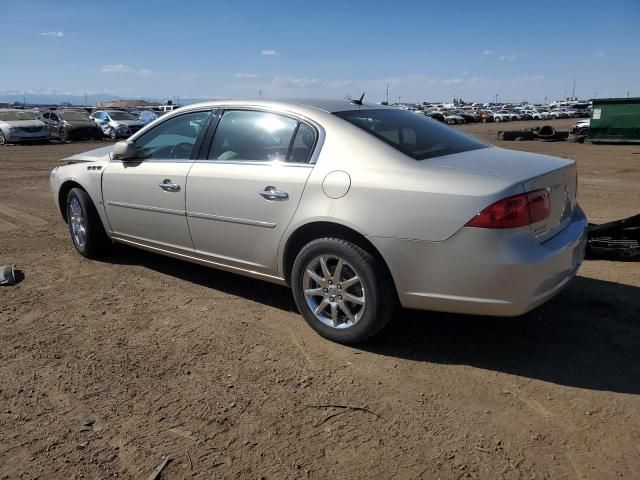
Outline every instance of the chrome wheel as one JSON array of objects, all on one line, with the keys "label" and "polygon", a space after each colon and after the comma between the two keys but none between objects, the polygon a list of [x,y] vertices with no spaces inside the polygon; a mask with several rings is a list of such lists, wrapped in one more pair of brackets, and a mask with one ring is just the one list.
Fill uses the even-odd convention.
[{"label": "chrome wheel", "polygon": [[85,248],[87,237],[86,223],[79,200],[75,196],[71,199],[69,211],[70,210],[69,219],[73,240],[77,247],[82,250]]},{"label": "chrome wheel", "polygon": [[338,256],[332,255],[323,255],[314,258],[307,265],[302,279],[304,295],[307,305],[316,318],[326,325],[335,328],[349,328],[356,324],[363,316],[366,306],[365,290],[361,277],[354,267]]}]

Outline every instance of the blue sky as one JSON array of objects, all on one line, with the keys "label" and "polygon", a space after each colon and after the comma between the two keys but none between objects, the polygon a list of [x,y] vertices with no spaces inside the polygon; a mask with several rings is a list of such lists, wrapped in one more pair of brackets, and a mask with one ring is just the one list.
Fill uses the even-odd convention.
[{"label": "blue sky", "polygon": [[386,84],[390,84],[390,101],[443,101],[454,96],[485,102],[499,95],[499,100],[552,100],[570,92],[575,78],[577,95],[584,98],[627,95],[640,96],[640,0],[600,1],[416,1],[389,2],[357,1],[165,1],[5,1],[1,2],[0,30],[4,39],[0,67],[0,92],[55,93],[109,93],[126,97],[257,97],[261,89],[263,97],[342,97],[366,91],[369,101],[385,100]]}]

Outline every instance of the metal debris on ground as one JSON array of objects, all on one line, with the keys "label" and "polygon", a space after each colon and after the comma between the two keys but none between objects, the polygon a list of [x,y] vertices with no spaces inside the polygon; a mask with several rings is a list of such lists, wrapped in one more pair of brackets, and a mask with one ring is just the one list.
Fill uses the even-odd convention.
[{"label": "metal debris on ground", "polygon": [[568,140],[569,132],[565,131],[557,131],[554,127],[547,125],[544,126],[526,129],[506,131],[498,131],[497,134],[498,139],[505,141],[518,141],[531,140],[554,141]]},{"label": "metal debris on ground", "polygon": [[598,225],[593,224],[589,224],[586,257],[588,259],[598,259],[632,261],[640,261],[640,214],[628,218]]}]

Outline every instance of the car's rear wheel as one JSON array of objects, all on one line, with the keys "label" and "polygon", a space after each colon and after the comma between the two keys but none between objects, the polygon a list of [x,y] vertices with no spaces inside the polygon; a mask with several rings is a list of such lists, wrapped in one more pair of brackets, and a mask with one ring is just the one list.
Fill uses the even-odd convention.
[{"label": "car's rear wheel", "polygon": [[5,145],[6,143],[6,138],[3,131],[1,129],[0,132],[0,145]]},{"label": "car's rear wheel", "polygon": [[69,191],[67,198],[67,219],[72,240],[77,251],[82,255],[88,258],[93,258],[98,257],[107,252],[110,245],[110,242],[95,207],[88,194],[83,190],[79,188],[74,188]]},{"label": "car's rear wheel", "polygon": [[394,285],[385,269],[371,253],[348,241],[336,238],[322,238],[311,242],[301,249],[293,265],[291,280],[294,296],[297,306],[307,323],[323,337],[339,343],[350,344],[361,342],[374,335],[384,327],[392,317],[397,305],[397,298]]},{"label": "car's rear wheel", "polygon": [[116,140],[117,138],[117,133],[115,129],[116,128],[111,128],[109,132],[109,136],[112,140]]}]

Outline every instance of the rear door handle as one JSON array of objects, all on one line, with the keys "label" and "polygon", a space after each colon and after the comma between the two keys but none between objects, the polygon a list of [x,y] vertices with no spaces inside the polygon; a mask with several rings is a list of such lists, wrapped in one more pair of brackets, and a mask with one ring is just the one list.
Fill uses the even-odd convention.
[{"label": "rear door handle", "polygon": [[273,201],[281,201],[288,200],[289,196],[287,192],[277,190],[275,186],[267,186],[264,190],[259,192],[259,195],[268,200]]},{"label": "rear door handle", "polygon": [[181,189],[180,185],[173,183],[170,179],[166,179],[162,182],[158,186],[165,191],[170,192],[179,192]]}]

